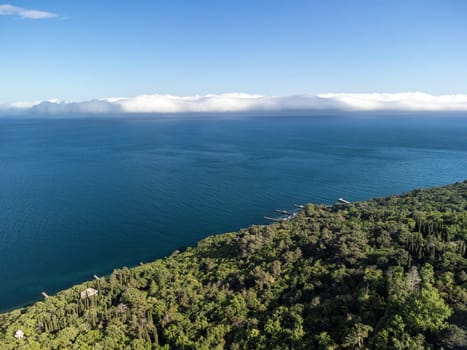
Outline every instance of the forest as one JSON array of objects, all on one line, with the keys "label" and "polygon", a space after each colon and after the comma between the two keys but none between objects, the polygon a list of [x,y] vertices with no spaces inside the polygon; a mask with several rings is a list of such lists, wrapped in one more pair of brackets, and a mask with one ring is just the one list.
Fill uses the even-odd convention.
[{"label": "forest", "polygon": [[442,187],[416,190],[404,194],[347,204],[325,205],[309,204],[293,219],[268,225],[253,226],[236,232],[207,237],[195,246],[173,252],[170,256],[137,267],[116,269],[109,275],[74,286],[27,307],[0,314],[0,349],[245,349],[467,349],[467,265],[466,252],[467,230],[467,181]]}]

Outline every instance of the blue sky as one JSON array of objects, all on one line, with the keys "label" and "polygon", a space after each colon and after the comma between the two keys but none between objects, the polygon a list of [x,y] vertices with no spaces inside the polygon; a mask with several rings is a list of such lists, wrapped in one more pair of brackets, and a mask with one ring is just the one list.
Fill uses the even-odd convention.
[{"label": "blue sky", "polygon": [[49,12],[58,16],[49,18],[22,18],[20,12],[5,11],[0,17],[0,102],[43,100],[53,98],[79,100],[115,96],[133,96],[149,93],[184,95],[233,92],[258,93],[272,95],[314,94],[329,92],[394,92],[419,91],[435,94],[467,93],[467,1],[397,0],[314,1],[282,0],[191,1],[183,0],[98,1],[44,0],[26,1],[0,0],[0,4]]}]

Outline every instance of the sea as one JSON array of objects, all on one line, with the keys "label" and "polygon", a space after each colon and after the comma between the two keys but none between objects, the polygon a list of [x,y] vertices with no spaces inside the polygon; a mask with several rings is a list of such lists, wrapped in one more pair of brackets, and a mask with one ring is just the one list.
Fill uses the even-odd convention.
[{"label": "sea", "polygon": [[36,118],[17,117],[0,119],[0,312],[29,304],[41,299],[41,291],[51,294],[80,282],[111,273],[114,268],[130,267],[169,255],[175,250],[194,245],[203,237],[236,230],[254,224],[266,224],[265,216],[276,216],[275,209],[291,209],[295,204],[312,203],[333,204],[340,196],[352,202],[400,193],[416,188],[438,186],[465,180],[467,176],[467,116],[437,115],[364,115],[346,116],[264,116],[259,117],[219,116],[92,116]]}]

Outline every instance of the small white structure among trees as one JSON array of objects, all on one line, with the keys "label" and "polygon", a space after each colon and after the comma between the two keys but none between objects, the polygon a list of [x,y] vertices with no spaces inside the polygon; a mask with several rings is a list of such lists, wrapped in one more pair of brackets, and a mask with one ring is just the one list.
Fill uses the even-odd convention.
[{"label": "small white structure among trees", "polygon": [[23,331],[21,330],[17,330],[15,333],[14,337],[17,339],[24,339],[24,335],[25,336]]},{"label": "small white structure among trees", "polygon": [[93,288],[88,288],[86,289],[80,293],[81,299],[84,299],[95,296],[98,294],[98,290],[97,290]]}]

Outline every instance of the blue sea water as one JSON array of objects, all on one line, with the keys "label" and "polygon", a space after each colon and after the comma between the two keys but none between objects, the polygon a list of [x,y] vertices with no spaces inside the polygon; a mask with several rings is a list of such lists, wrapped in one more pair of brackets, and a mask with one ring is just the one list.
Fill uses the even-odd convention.
[{"label": "blue sea water", "polygon": [[467,117],[349,117],[206,119],[139,117],[126,118],[32,119],[0,119],[0,311],[39,300],[41,291],[51,293],[91,278],[93,274],[109,274],[114,267],[131,266],[165,256],[174,250],[189,245],[208,235],[235,230],[253,224],[265,223],[263,216],[274,215],[274,209],[292,207],[294,203],[333,203],[339,196],[354,201],[408,191],[414,188],[448,184],[467,179]]}]

